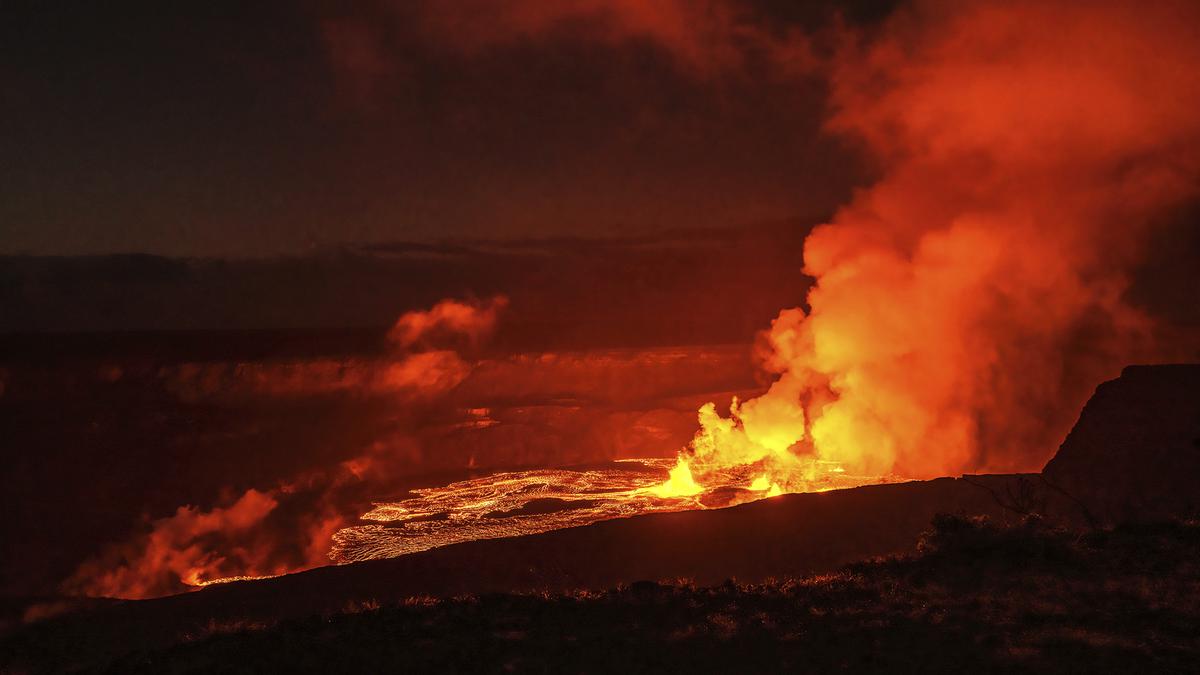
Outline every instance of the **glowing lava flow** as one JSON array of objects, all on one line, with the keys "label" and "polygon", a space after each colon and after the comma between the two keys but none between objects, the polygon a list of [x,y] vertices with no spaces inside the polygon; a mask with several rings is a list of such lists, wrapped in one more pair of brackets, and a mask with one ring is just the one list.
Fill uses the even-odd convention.
[{"label": "glowing lava flow", "polygon": [[285,573],[262,575],[239,575],[210,579],[204,579],[200,578],[199,574],[194,572],[180,580],[189,586],[200,588],[228,583],[243,581],[252,581],[275,578],[281,576]]},{"label": "glowing lava flow", "polygon": [[[708,471],[704,486],[695,481],[686,461],[667,459],[622,460],[601,468],[533,470],[495,474],[439,487],[413,490],[414,497],[396,502],[380,503],[362,517],[362,524],[337,531],[330,559],[343,563],[398,556],[467,541],[527,535],[649,513],[725,507],[781,494],[784,490],[754,466],[733,466]],[[879,478],[858,477],[831,470],[822,478],[809,484],[811,492],[882,482]],[[662,475],[670,470],[665,483]]]},{"label": "glowing lava flow", "polygon": [[662,459],[620,462],[609,468],[577,470],[551,469],[501,473],[434,488],[412,490],[415,497],[392,503],[381,503],[361,518],[367,523],[336,532],[330,558],[339,563],[396,556],[465,541],[531,534],[649,512],[702,508],[694,499],[661,498],[650,492],[671,462]]}]

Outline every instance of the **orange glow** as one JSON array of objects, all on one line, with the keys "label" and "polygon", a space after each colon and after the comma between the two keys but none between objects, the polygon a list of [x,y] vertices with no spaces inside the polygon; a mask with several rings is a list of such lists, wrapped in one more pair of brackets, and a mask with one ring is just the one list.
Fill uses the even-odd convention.
[{"label": "orange glow", "polygon": [[186,506],[179,508],[173,516],[156,521],[147,536],[117,551],[121,557],[116,566],[103,559],[86,562],[65,585],[66,590],[100,596],[142,598],[169,593],[181,583],[196,586],[203,585],[214,579],[235,575],[244,570],[254,576],[284,573],[287,569],[271,569],[270,564],[261,554],[242,548],[235,552],[220,553],[207,548],[203,541],[218,536],[235,540],[252,532],[279,505],[275,494],[249,490],[230,505],[205,511]]},{"label": "orange glow", "polygon": [[[726,507],[783,494],[784,490],[765,476],[750,473],[746,467],[712,468],[703,485],[693,479],[687,458],[622,459],[611,466],[585,469],[545,469],[500,473],[442,486],[413,490],[414,497],[396,502],[380,503],[360,518],[364,522],[336,532],[330,559],[343,563],[391,557],[468,541],[535,534],[617,518],[656,513]],[[854,486],[879,480],[846,475],[830,466],[815,469],[811,480],[805,484],[795,483],[796,490],[821,491]]]},{"label": "orange glow", "polygon": [[189,573],[182,578],[183,583],[196,587],[203,587],[241,581],[248,581],[275,578],[283,574],[261,575],[239,575],[205,580],[201,577],[199,569]]},{"label": "orange glow", "polygon": [[493,333],[499,313],[508,305],[507,297],[497,296],[486,302],[464,302],[453,300],[443,300],[429,310],[408,312],[399,317],[389,333],[389,338],[398,348],[407,350],[426,345],[432,341],[451,339],[456,343],[464,339],[473,348]]},{"label": "orange glow", "polygon": [[745,402],[734,399],[726,417],[711,403],[699,409],[699,431],[683,457],[698,484],[711,487],[730,466],[754,467],[757,488],[776,483],[783,492],[824,489],[824,478],[899,476],[920,478],[974,471],[1036,470],[1049,456],[1093,386],[1129,363],[1168,358],[1150,318],[1127,302],[1125,293],[1143,241],[1163,215],[1197,194],[1200,183],[1200,68],[1200,44],[1193,35],[1200,13],[1195,3],[974,2],[922,3],[899,11],[871,41],[849,34],[831,63],[833,112],[828,128],[862,141],[880,164],[881,178],[806,238],[803,273],[816,278],[806,307],[783,310],[764,336],[761,361],[774,380],[766,394]]},{"label": "orange glow", "polygon": [[[173,515],[150,522],[146,531],[84,563],[62,585],[65,592],[127,598],[148,598],[229,581],[268,578],[330,563],[329,553],[335,533],[346,526],[346,515],[337,502],[336,491],[349,483],[371,480],[386,472],[387,463],[371,451],[344,461],[328,471],[313,471],[265,490],[251,489],[206,510],[188,505],[179,507]],[[507,305],[507,299],[498,297],[486,302],[441,301],[428,310],[401,315],[388,335],[397,352],[384,359],[312,359],[307,361],[187,364],[161,372],[166,385],[183,398],[309,396],[345,391],[392,396],[401,401],[441,398],[460,384],[474,367],[457,352],[443,347],[474,348],[493,331],[498,313]],[[271,520],[280,506],[302,493],[309,502],[302,513],[277,521]],[[474,422],[487,426],[487,408],[470,410]]]},{"label": "orange glow", "polygon": [[703,488],[693,479],[689,464],[686,459],[680,458],[675,466],[670,470],[668,481],[649,489],[652,493],[660,497],[684,497],[693,496],[702,492]]},{"label": "orange glow", "polygon": [[412,490],[416,496],[402,501],[378,504],[361,518],[365,523],[337,531],[330,557],[340,563],[391,557],[472,540],[526,535],[641,514],[706,508],[697,494],[687,490],[686,470],[671,469],[671,475],[685,495],[660,493],[658,483],[673,461],[662,459],[621,460],[614,467],[581,470],[549,469],[501,473],[439,487]]},{"label": "orange glow", "polygon": [[[724,506],[789,493],[822,491],[906,478],[1035,470],[1049,457],[1093,387],[1128,363],[1157,361],[1167,356],[1154,321],[1127,299],[1144,243],[1167,214],[1200,193],[1200,56],[1200,5],[1185,0],[1148,3],[1000,0],[961,3],[927,0],[914,3],[865,35],[842,34],[828,62],[832,132],[847,136],[868,152],[879,177],[809,235],[795,273],[815,280],[804,307],[783,309],[763,334],[757,356],[770,386],[758,397],[702,404],[694,437],[677,457],[604,470],[547,470],[505,473],[414,491],[417,497],[377,504],[353,527],[332,513],[310,514],[302,556],[281,562],[253,532],[274,512],[284,488],[249,492],[206,511],[187,506],[158,521],[113,564],[88,561],[68,589],[135,598],[222,579],[272,575],[322,563],[330,540],[337,563],[391,556],[474,539],[522,535],[644,513]],[[399,318],[388,335],[398,352],[384,362],[185,366],[165,374],[172,388],[187,399],[223,390],[272,395],[357,390],[426,399],[448,395],[466,414],[453,428],[488,431],[465,438],[480,449],[505,448],[509,467],[543,461],[516,431],[539,401],[560,398],[581,409],[600,399],[610,404],[593,434],[617,456],[670,453],[683,441],[671,425],[705,399],[725,399],[734,388],[705,388],[704,398],[648,411],[642,406],[670,387],[647,376],[649,359],[687,361],[691,354],[523,355],[480,366],[464,355],[489,336],[506,301],[446,302]],[[602,40],[652,39],[670,45],[681,63],[703,73],[722,68],[729,58],[693,26],[719,23],[715,37],[741,35],[731,10],[695,11],[691,3],[575,0],[563,3],[452,3],[422,19],[467,53],[592,20]],[[402,451],[421,459],[418,443],[398,431],[399,441],[343,463],[355,481],[386,474]],[[535,427],[560,459],[571,454],[580,424]],[[504,412],[476,406],[501,394],[521,403]],[[563,396],[566,382],[584,381],[587,396]],[[686,378],[712,378],[711,369],[694,366]]]}]

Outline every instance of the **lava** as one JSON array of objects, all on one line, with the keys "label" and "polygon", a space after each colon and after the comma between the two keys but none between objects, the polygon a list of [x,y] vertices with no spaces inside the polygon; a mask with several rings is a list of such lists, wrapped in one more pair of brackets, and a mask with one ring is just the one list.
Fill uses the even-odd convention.
[{"label": "lava", "polygon": [[[397,556],[468,541],[527,535],[642,514],[725,507],[782,494],[783,489],[749,466],[733,466],[707,473],[705,486],[693,480],[686,461],[654,458],[621,460],[605,467],[578,469],[547,469],[499,473],[438,487],[413,490],[414,497],[395,502],[379,503],[361,518],[364,523],[337,531],[330,557],[337,564]],[[807,484],[808,491],[821,491],[889,481],[878,477],[852,476],[832,468]]]},{"label": "lava", "polygon": [[[974,3],[917,2],[871,31],[840,36],[825,65],[829,88],[827,129],[859,145],[878,175],[805,239],[803,261],[795,261],[796,284],[813,282],[803,306],[783,309],[763,336],[759,357],[770,386],[759,397],[732,401],[724,415],[712,401],[699,408],[699,431],[675,459],[628,460],[604,468],[520,470],[414,491],[411,498],[376,504],[357,524],[332,533],[334,562],[390,557],[466,541],[524,535],[647,513],[721,507],[789,492],[812,492],[896,479],[1032,469],[1046,460],[1092,388],[1130,362],[1152,362],[1194,352],[1194,344],[1169,345],[1154,317],[1131,301],[1131,279],[1143,264],[1145,246],[1171,216],[1200,196],[1200,46],[1196,3],[1180,0],[1151,3],[982,0]],[[508,302],[502,296],[486,302],[445,301],[426,312],[407,313],[392,327],[392,366],[378,372],[337,362],[233,368],[225,380],[252,393],[425,392],[430,399],[453,394],[479,412],[487,409],[460,388],[476,365],[470,362]],[[285,492],[269,487],[208,510],[187,506],[150,524],[111,566],[93,561],[83,565],[71,590],[136,597],[169,590],[179,578],[199,583],[218,573],[295,570],[276,562],[277,537],[258,537]],[[482,47],[558,24],[561,12],[516,14],[476,37]],[[500,366],[479,379],[509,400],[521,400],[521,385]],[[509,424],[485,412],[471,414],[467,428],[496,429],[486,442],[497,448]],[[203,399],[209,379],[184,368],[180,395]],[[347,464],[357,480],[368,466],[389,467],[395,458],[371,452]],[[631,2],[617,4],[616,25],[642,26]],[[335,520],[321,514],[306,541],[323,543]],[[692,25],[683,13],[657,15],[645,26]],[[645,28],[633,34],[662,41],[676,32]],[[685,30],[675,46],[708,43]],[[617,387],[594,371],[595,390]],[[620,412],[637,410],[630,396]]]}]

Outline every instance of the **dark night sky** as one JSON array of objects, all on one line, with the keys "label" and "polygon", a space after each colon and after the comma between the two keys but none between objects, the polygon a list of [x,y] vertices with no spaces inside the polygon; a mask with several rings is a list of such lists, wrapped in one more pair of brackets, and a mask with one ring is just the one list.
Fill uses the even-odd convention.
[{"label": "dark night sky", "polygon": [[614,11],[585,0],[507,18],[503,3],[365,2],[348,9],[340,3],[238,2],[147,3],[5,2],[0,27],[0,115],[5,121],[0,137],[0,254],[70,255],[136,251],[168,255],[237,257],[292,254],[335,243],[482,237],[637,235],[680,228],[733,226],[827,215],[864,176],[852,153],[819,129],[825,110],[820,77],[761,45],[786,44],[788,31],[813,35],[837,9],[856,22],[882,15],[867,2],[840,7],[765,1],[741,6],[735,23],[705,13],[705,3],[686,3],[685,21],[699,20],[702,40],[682,45],[628,1]]}]

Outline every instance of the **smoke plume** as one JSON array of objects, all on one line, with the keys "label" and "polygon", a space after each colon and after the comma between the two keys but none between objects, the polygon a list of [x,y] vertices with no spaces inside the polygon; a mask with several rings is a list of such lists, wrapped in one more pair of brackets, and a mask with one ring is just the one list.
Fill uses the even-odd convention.
[{"label": "smoke plume", "polygon": [[1049,457],[1092,388],[1130,362],[1169,358],[1173,347],[1160,339],[1154,320],[1127,301],[1126,293],[1146,239],[1167,213],[1197,195],[1200,160],[1200,9],[1192,2],[997,2],[922,2],[896,14],[873,35],[847,35],[830,67],[832,112],[827,129],[859,143],[876,160],[881,177],[810,235],[805,244],[803,272],[816,280],[805,308],[783,310],[764,337],[763,363],[778,378],[763,397],[733,406],[728,418],[705,406],[691,461],[696,466],[763,461],[775,467],[776,480],[797,484],[816,458],[857,474],[925,477],[979,470],[1035,470]]},{"label": "smoke plume", "polygon": [[[61,585],[65,593],[137,599],[164,595],[228,578],[273,576],[327,564],[333,534],[360,515],[366,496],[385,491],[398,472],[397,466],[409,458],[403,450],[414,443],[410,429],[397,428],[390,438],[375,441],[358,456],[332,466],[304,472],[269,488],[230,492],[210,509],[185,504],[169,516],[148,522],[142,532],[86,561]],[[324,360],[277,364],[247,364],[183,367],[163,373],[170,387],[183,398],[204,400],[208,397],[249,397],[312,396],[351,391],[361,396],[384,396],[397,407],[438,400],[459,385],[474,365],[448,346],[458,344],[475,347],[488,338],[507,299],[499,297],[485,302],[442,301],[429,310],[408,312],[399,318],[389,336],[396,352],[382,361],[358,360],[346,363]]]}]

